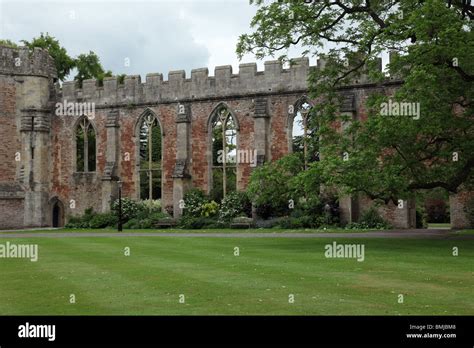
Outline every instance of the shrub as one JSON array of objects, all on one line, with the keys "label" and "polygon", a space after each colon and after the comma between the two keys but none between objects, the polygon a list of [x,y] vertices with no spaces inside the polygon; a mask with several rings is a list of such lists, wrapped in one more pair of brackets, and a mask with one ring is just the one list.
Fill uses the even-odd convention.
[{"label": "shrub", "polygon": [[171,217],[167,214],[162,212],[155,212],[142,217],[137,217],[130,220],[123,225],[124,230],[125,229],[151,229],[155,227],[154,225],[159,222],[159,221]]},{"label": "shrub", "polygon": [[140,221],[138,219],[134,218],[135,219],[131,219],[124,224],[123,227],[125,229],[140,229]]},{"label": "shrub", "polygon": [[375,208],[371,206],[371,208],[364,212],[361,217],[357,223],[351,223],[346,226],[346,229],[389,229],[390,225],[383,219]]},{"label": "shrub", "polygon": [[235,191],[228,194],[226,196],[222,201],[219,213],[219,220],[224,221],[229,221],[235,217],[244,216],[251,217],[251,208],[252,208],[250,200],[246,192]]},{"label": "shrub", "polygon": [[101,228],[112,227],[116,225],[118,221],[118,219],[113,212],[105,213],[94,213],[91,207],[85,210],[84,215],[80,216],[70,217],[68,222],[65,227],[68,228],[92,228],[96,229]]},{"label": "shrub", "polygon": [[205,203],[202,205],[201,212],[201,216],[206,217],[211,217],[216,216],[219,210],[219,205],[214,201],[210,201],[212,202]]},{"label": "shrub", "polygon": [[267,219],[268,220],[259,219],[254,222],[255,227],[258,228],[270,228],[279,227],[281,221],[286,219],[289,217],[277,217],[279,218]]},{"label": "shrub", "polygon": [[203,205],[208,202],[208,200],[204,192],[198,189],[192,189],[184,195],[184,201],[185,207],[184,205],[183,215],[185,216],[200,217],[202,212]]},{"label": "shrub", "polygon": [[266,218],[287,215],[290,211],[288,203],[290,199],[295,199],[299,196],[295,192],[295,188],[301,185],[294,185],[294,180],[303,168],[303,163],[298,155],[293,154],[284,157],[274,162],[267,163],[261,167],[256,168],[251,175],[247,190],[249,197],[256,207],[257,214],[261,217]]},{"label": "shrub", "polygon": [[139,202],[139,208],[142,210],[146,210],[149,212],[161,212],[162,210],[161,201],[160,199],[156,200],[151,200],[147,199],[149,200],[144,200]]},{"label": "shrub", "polygon": [[76,229],[77,228],[89,228],[89,218],[86,220],[85,218],[84,220],[84,216],[76,217],[77,216],[72,216],[71,218],[70,216],[68,223],[64,226],[67,228],[72,228]]},{"label": "shrub", "polygon": [[64,226],[67,228],[90,228],[90,222],[94,216],[93,208],[90,207],[85,210],[83,215],[81,216],[76,216],[70,217],[68,223]]},{"label": "shrub", "polygon": [[256,204],[255,209],[257,216],[264,219],[269,219],[275,216],[276,215],[282,215],[280,214],[275,214],[275,212],[272,205],[271,204],[261,203],[260,204]]},{"label": "shrub", "polygon": [[277,227],[289,229],[308,228],[315,228],[319,227],[320,223],[322,225],[321,221],[318,221],[318,218],[313,216],[305,216],[295,217],[289,216],[291,217],[286,217],[279,221],[277,225]]},{"label": "shrub", "polygon": [[[126,222],[132,219],[137,217],[138,213],[142,210],[140,208],[141,204],[137,202],[128,198],[122,198],[122,222]],[[118,217],[119,205],[119,201],[117,198],[112,204],[112,210]]]},{"label": "shrub", "polygon": [[207,217],[199,216],[201,217],[185,216],[180,219],[178,227],[185,229],[201,229],[207,227],[218,227],[216,223],[213,219]]},{"label": "shrub", "polygon": [[378,225],[385,224],[385,220],[381,217],[377,210],[373,207],[370,208],[363,213],[359,222],[367,225],[370,227],[374,227]]},{"label": "shrub", "polygon": [[90,219],[89,223],[89,227],[92,228],[98,229],[99,228],[114,227],[116,226],[118,222],[118,218],[114,213],[110,212],[111,213],[96,214]]},{"label": "shrub", "polygon": [[[171,217],[166,213],[162,212],[161,205],[161,200],[146,200],[138,202],[138,211],[135,217],[138,221],[141,221],[141,228],[145,229],[153,227],[153,224],[159,220],[164,218]],[[148,221],[144,222],[146,220],[150,220],[150,224]]]},{"label": "shrub", "polygon": [[153,222],[151,223],[157,222],[164,219],[171,219],[171,218],[167,213],[161,212],[155,212],[151,214],[150,214],[148,218]]},{"label": "shrub", "polygon": [[423,207],[417,206],[416,209],[416,228],[418,229],[427,228],[427,216]]},{"label": "shrub", "polygon": [[152,227],[152,220],[148,218],[146,219],[144,219],[140,220],[139,227],[141,229],[151,229]]},{"label": "shrub", "polygon": [[277,223],[275,227],[280,228],[288,229],[297,228],[301,228],[302,226],[300,223],[298,218],[286,217],[284,217]]}]

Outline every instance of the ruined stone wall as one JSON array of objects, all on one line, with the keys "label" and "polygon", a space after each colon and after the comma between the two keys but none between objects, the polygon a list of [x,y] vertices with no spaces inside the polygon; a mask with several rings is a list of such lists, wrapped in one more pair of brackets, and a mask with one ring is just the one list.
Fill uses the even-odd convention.
[{"label": "ruined stone wall", "polygon": [[451,224],[452,228],[465,228],[469,226],[473,227],[468,219],[466,212],[465,213],[464,208],[468,202],[474,198],[474,193],[465,191],[459,193],[455,195],[451,195],[449,200],[450,206],[450,214]]},{"label": "ruined stone wall", "polygon": [[[257,152],[257,165],[279,159],[291,151],[292,112],[290,106],[295,106],[307,94],[307,78],[311,69],[322,69],[325,61],[318,61],[318,66],[310,67],[308,59],[297,59],[287,70],[277,61],[266,62],[264,71],[257,71],[257,64],[240,64],[238,75],[234,74],[231,66],[216,67],[212,77],[207,68],[194,69],[188,79],[183,71],[170,72],[166,81],[161,74],[148,74],[143,84],[139,76],[127,76],[121,84],[117,77],[104,78],[103,85],[94,80],[85,80],[81,88],[74,82],[66,82],[61,86],[55,84],[56,74],[53,61],[45,51],[36,49],[31,52],[25,49],[16,50],[2,47],[0,70],[0,132],[2,147],[0,151],[0,205],[7,213],[0,213],[0,221],[10,220],[14,226],[46,226],[51,224],[52,203],[58,201],[62,203],[65,217],[83,214],[85,209],[92,208],[98,212],[109,211],[111,201],[117,197],[119,179],[123,182],[123,196],[139,199],[139,180],[138,123],[144,115],[153,114],[159,121],[163,135],[162,205],[180,215],[179,202],[188,188],[197,187],[209,192],[211,180],[211,147],[210,118],[219,106],[226,105],[237,122],[238,131],[237,140],[238,149]],[[89,103],[95,106],[95,113],[89,118],[96,132],[96,172],[78,173],[76,166],[76,129],[81,115],[56,114],[56,103]],[[388,81],[382,85],[371,85],[366,76],[362,76],[341,90],[345,100],[340,110],[355,119],[364,120],[367,116],[365,101],[370,92],[382,88],[388,93],[399,85],[400,81]],[[381,208],[379,212],[397,227],[413,227],[414,206],[407,203],[405,209],[390,207]],[[347,222],[354,221],[373,204],[370,200],[356,197],[341,200],[342,219]],[[245,190],[253,167],[249,162],[237,166],[237,189]],[[13,209],[23,212],[23,225],[19,219],[11,219]],[[21,160],[14,162],[17,150],[21,153]],[[0,229],[6,226],[5,222],[0,222]],[[454,217],[462,223],[462,217]]]},{"label": "ruined stone wall", "polygon": [[18,131],[16,115],[16,88],[14,79],[10,76],[0,76],[0,135],[2,150],[0,153],[0,182],[11,182],[15,180],[16,172],[16,167],[15,155],[20,149],[19,133]]},{"label": "ruined stone wall", "polygon": [[[216,67],[214,76],[209,76],[208,69],[194,69],[188,79],[183,71],[170,72],[166,82],[161,74],[149,74],[143,84],[139,76],[127,76],[121,85],[115,77],[105,79],[101,87],[96,80],[86,80],[80,89],[75,82],[65,82],[61,89],[57,89],[57,102],[62,103],[94,103],[96,111],[91,122],[96,130],[97,140],[97,171],[93,173],[75,173],[75,141],[74,137],[78,116],[53,116],[52,186],[50,191],[68,206],[66,215],[81,214],[88,206],[99,212],[107,210],[104,175],[107,168],[113,167],[111,176],[123,180],[123,195],[136,199],[139,195],[137,136],[137,126],[142,115],[150,111],[158,118],[163,134],[163,169],[162,206],[177,206],[177,194],[187,182],[178,184],[175,176],[181,147],[188,146],[190,151],[186,158],[186,172],[189,176],[188,185],[209,191],[211,172],[210,168],[211,150],[210,117],[219,105],[226,105],[231,111],[238,124],[238,149],[253,151],[258,147],[259,154],[266,160],[278,159],[288,152],[288,106],[296,102],[306,90],[306,78],[310,68],[308,59],[300,59],[289,69],[283,69],[280,62],[266,62],[264,72],[257,72],[256,64],[241,64],[238,74],[233,74],[230,66]],[[181,145],[178,134],[179,112],[180,104],[186,107],[188,120],[186,128],[189,139]],[[237,172],[237,188],[243,190],[247,185],[252,168],[249,164],[239,164]],[[107,123],[112,112],[116,114],[119,142],[111,144],[108,138]],[[107,159],[107,152],[114,146],[119,154],[112,167]],[[111,194],[117,196],[116,178],[112,183]],[[76,208],[71,209],[68,204],[73,199]],[[264,121],[255,121],[258,117]]]}]

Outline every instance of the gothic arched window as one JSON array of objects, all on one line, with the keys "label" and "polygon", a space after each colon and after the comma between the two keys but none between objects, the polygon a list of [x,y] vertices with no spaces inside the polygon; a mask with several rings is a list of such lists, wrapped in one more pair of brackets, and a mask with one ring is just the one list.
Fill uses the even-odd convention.
[{"label": "gothic arched window", "polygon": [[87,117],[82,117],[77,125],[76,134],[76,172],[96,172],[96,133],[94,128]]},{"label": "gothic arched window", "polygon": [[139,120],[139,177],[140,199],[161,199],[162,195],[162,131],[160,125],[156,116],[151,113],[147,113]]},{"label": "gothic arched window", "polygon": [[224,104],[216,109],[211,119],[211,125],[212,159],[212,168],[211,198],[219,202],[228,193],[236,190],[237,184],[237,155],[238,151],[237,146],[237,128],[236,121],[228,108]]},{"label": "gothic arched window", "polygon": [[292,140],[291,144],[293,153],[300,153],[304,161],[305,167],[306,168],[310,162],[319,161],[319,139],[316,134],[317,132],[317,125],[314,119],[311,118],[312,105],[304,98],[300,99],[294,107],[294,115],[291,126],[292,128]]}]

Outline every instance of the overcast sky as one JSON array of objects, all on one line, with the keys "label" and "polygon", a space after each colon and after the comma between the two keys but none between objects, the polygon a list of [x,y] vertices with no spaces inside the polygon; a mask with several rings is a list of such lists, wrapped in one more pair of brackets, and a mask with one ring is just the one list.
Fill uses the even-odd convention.
[{"label": "overcast sky", "polygon": [[[246,0],[185,0],[111,1],[59,0],[55,1],[25,0],[0,0],[0,38],[18,42],[23,39],[30,40],[43,32],[47,32],[58,39],[72,57],[91,50],[99,55],[105,69],[110,70],[115,74],[140,74],[144,80],[146,73],[163,73],[166,80],[170,70],[185,70],[188,78],[193,68],[209,67],[210,75],[214,75],[214,67],[221,65],[233,65],[234,73],[238,72],[239,63],[255,62],[255,58],[249,55],[239,62],[235,50],[239,35],[250,31],[249,24],[257,9]],[[299,49],[290,51],[290,57],[299,57]],[[259,70],[263,70],[263,62],[258,62]],[[315,60],[311,59],[311,64],[315,64]]]}]

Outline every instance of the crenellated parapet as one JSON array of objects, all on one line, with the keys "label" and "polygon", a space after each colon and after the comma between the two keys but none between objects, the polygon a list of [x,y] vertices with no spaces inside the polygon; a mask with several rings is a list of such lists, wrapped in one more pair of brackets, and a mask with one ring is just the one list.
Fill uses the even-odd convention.
[{"label": "crenellated parapet", "polygon": [[0,46],[0,75],[29,76],[37,76],[56,79],[57,77],[57,73],[54,60],[45,49],[37,48],[30,50],[26,47],[12,48],[4,46]]},{"label": "crenellated parapet", "polygon": [[126,76],[123,83],[119,85],[117,77],[109,77],[104,79],[102,87],[96,80],[85,80],[81,89],[75,81],[63,82],[61,98],[71,101],[78,100],[95,102],[99,105],[106,105],[136,103],[172,102],[178,100],[190,100],[226,96],[244,95],[290,91],[301,91],[307,89],[307,78],[310,68],[308,58],[296,59],[294,64],[288,69],[283,69],[280,61],[265,62],[265,70],[261,72],[257,71],[257,63],[239,65],[239,74],[234,74],[231,66],[220,66],[215,68],[214,76],[210,76],[207,68],[194,69],[191,73],[191,77],[187,79],[185,71],[171,71],[168,75],[168,80],[164,80],[163,75],[158,73],[148,74],[143,84],[140,76]]},{"label": "crenellated parapet", "polygon": [[[106,77],[101,87],[97,80],[85,80],[81,89],[75,81],[64,82],[59,94],[63,100],[72,101],[76,100],[94,102],[99,106],[150,103],[168,103],[178,101],[188,101],[212,98],[216,98],[268,94],[293,93],[299,93],[308,89],[308,77],[311,69],[324,69],[325,63],[324,59],[319,59],[316,66],[311,66],[307,57],[294,59],[289,68],[284,68],[280,60],[264,62],[264,71],[258,71],[256,63],[239,64],[239,74],[234,74],[231,65],[215,67],[214,76],[210,76],[208,68],[193,69],[188,79],[184,70],[174,71],[169,72],[167,81],[160,73],[146,74],[146,81],[142,83],[140,75],[126,76],[122,84],[117,77]],[[362,85],[370,83],[369,77],[363,74],[351,82],[351,86]],[[380,60],[380,70],[382,65]]]},{"label": "crenellated parapet", "polygon": [[[184,70],[169,72],[167,81],[160,73],[148,74],[143,84],[139,75],[125,77],[123,84],[118,83],[118,77],[109,77],[104,79],[102,87],[96,80],[85,80],[81,89],[75,81],[63,83],[61,95],[63,100],[72,101],[76,100],[94,102],[98,105],[105,105],[174,102],[178,100],[196,100],[217,97],[222,97],[299,92],[307,90],[308,85],[307,81],[310,69],[317,69],[324,66],[324,62],[318,61],[318,66],[310,66],[308,58],[299,58],[293,60],[289,68],[284,69],[280,61],[268,61],[264,63],[264,71],[258,71],[256,63],[243,64],[239,65],[239,73],[234,75],[232,66],[217,66],[214,71],[214,76],[210,76],[207,68],[194,69],[191,73],[191,78],[187,78]],[[366,81],[361,79],[361,83]]]}]

